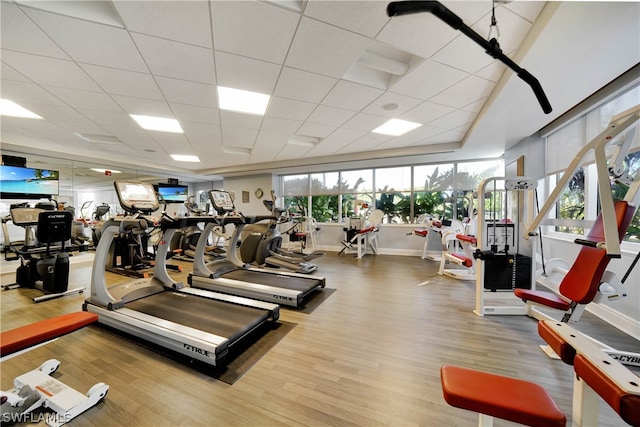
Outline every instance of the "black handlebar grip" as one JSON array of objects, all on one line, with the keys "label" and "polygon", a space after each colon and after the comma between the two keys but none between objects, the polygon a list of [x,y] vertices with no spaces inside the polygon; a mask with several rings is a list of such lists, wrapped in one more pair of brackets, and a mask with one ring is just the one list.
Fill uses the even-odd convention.
[{"label": "black handlebar grip", "polygon": [[550,103],[541,85],[537,79],[525,69],[519,69],[518,76],[524,81],[529,84],[533,91],[537,99],[545,114],[548,114],[552,112],[552,108]]},{"label": "black handlebar grip", "polygon": [[391,2],[387,7],[387,13],[389,17],[411,14],[426,12],[429,12],[435,15],[452,27],[457,30],[461,28],[464,24],[461,18],[437,1],[416,1],[408,0],[410,1]]}]

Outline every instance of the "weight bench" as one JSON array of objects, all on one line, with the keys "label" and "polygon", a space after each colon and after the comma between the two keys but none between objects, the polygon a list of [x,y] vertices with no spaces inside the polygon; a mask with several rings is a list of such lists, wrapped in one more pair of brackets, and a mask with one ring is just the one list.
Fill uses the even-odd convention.
[{"label": "weight bench", "polygon": [[[91,387],[85,395],[49,376],[59,368],[60,360],[50,359],[41,364],[38,368],[14,378],[14,389],[0,392],[0,417],[3,422],[24,422],[30,420],[29,413],[41,407],[50,409],[55,413],[46,415],[45,420],[49,426],[61,426],[100,402],[107,394],[109,386],[103,383],[98,383]],[[3,360],[13,357],[30,348],[44,344],[97,321],[98,315],[86,312],[77,312],[59,316],[0,333],[0,355]]]},{"label": "weight bench", "polygon": [[[599,398],[603,399],[626,422],[634,426],[640,426],[640,377],[603,352],[597,344],[578,333],[565,323],[542,320],[538,324],[539,333],[566,363],[575,367],[572,420],[574,426],[591,425],[598,420]],[[473,411],[479,413],[479,426],[486,427],[493,426],[493,417],[531,426],[566,426],[566,417],[544,388],[527,381],[456,366],[444,365],[440,371],[444,400],[452,406]]]}]

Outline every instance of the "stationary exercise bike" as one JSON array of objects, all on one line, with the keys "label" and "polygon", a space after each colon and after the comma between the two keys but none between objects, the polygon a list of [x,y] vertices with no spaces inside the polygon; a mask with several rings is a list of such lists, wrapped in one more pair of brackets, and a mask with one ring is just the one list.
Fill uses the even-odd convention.
[{"label": "stationary exercise bike", "polygon": [[[15,208],[10,211],[14,224],[25,227],[25,244],[22,249],[16,249],[21,263],[16,272],[16,283],[1,286],[4,290],[20,287],[37,288],[44,292],[43,296],[32,298],[35,303],[83,292],[85,287],[68,289],[69,271],[69,255],[65,249],[65,244],[71,237],[73,214],[68,211],[45,210],[38,208]],[[32,237],[35,226],[35,239]]]}]

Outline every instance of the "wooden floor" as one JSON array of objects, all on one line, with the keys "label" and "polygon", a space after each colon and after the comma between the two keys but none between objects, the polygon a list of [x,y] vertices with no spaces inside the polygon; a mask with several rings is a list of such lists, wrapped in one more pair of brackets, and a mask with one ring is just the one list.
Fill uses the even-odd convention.
[{"label": "wooden floor", "polygon": [[[443,364],[456,364],[533,381],[545,387],[571,420],[572,368],[558,361],[548,359],[536,346],[544,341],[538,338],[535,320],[521,316],[499,316],[477,317],[472,311],[474,304],[474,284],[437,276],[437,264],[416,257],[366,256],[360,261],[349,255],[330,254],[315,261],[320,265],[318,273],[327,277],[327,287],[338,289],[310,314],[282,308],[281,319],[298,325],[233,386],[223,383],[185,364],[178,363],[100,327],[91,326],[1,364],[1,388],[10,390],[14,376],[35,368],[44,360],[55,357],[63,362],[55,377],[83,392],[97,382],[106,382],[111,388],[105,400],[69,424],[73,426],[273,426],[277,425],[340,426],[473,426],[478,422],[476,414],[448,406],[442,399],[438,369]],[[63,313],[81,310],[83,294],[36,304],[30,301],[39,292],[28,288],[1,292],[1,329],[5,330]],[[616,347],[640,352],[640,344],[586,313],[579,328]],[[72,263],[70,287],[86,285],[88,290],[92,264]],[[602,402],[600,420],[593,420],[593,426],[619,426],[625,424]],[[15,280],[11,271],[1,276],[3,284]],[[495,426],[513,425],[496,419]],[[110,281],[127,279],[116,275]]]}]

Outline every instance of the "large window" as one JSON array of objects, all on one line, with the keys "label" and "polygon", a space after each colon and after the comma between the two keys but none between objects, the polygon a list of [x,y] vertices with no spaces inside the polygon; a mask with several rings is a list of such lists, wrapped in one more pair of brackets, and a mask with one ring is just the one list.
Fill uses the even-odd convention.
[{"label": "large window", "polygon": [[[289,209],[296,209],[314,217],[318,222],[340,222],[344,217],[365,216],[374,208],[384,211],[384,223],[417,223],[422,216],[429,215],[441,218],[453,218],[462,219],[472,214],[476,189],[481,180],[487,177],[504,175],[504,163],[502,159],[496,160],[461,163],[457,165],[452,163],[433,165],[407,166],[282,176],[285,207]],[[459,171],[456,175],[456,167]]]},{"label": "large window", "polygon": [[[590,142],[608,126],[612,117],[638,105],[640,98],[640,86],[636,85],[620,95],[588,112],[546,136],[547,158],[546,164],[548,181],[551,188],[558,181],[574,158],[567,153],[577,153],[582,147]],[[589,158],[586,158],[581,168],[577,169],[563,190],[556,204],[555,215],[557,222],[555,231],[577,235],[582,235],[588,230],[588,226],[575,225],[581,220],[594,221],[598,214],[600,203],[598,195],[597,176],[593,155]],[[624,160],[625,170],[632,177],[638,175],[640,167],[640,138],[636,134],[628,154]],[[640,212],[637,212],[623,240],[640,242]],[[629,187],[611,179],[611,190],[614,200],[623,199]],[[610,153],[615,150],[606,150]]]}]

